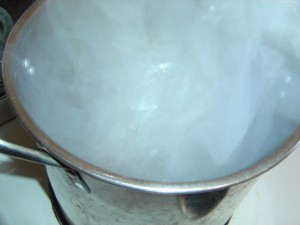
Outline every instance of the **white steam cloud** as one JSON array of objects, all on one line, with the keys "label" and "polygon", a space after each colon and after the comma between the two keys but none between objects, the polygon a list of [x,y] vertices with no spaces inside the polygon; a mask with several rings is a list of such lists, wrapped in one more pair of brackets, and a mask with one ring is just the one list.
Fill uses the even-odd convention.
[{"label": "white steam cloud", "polygon": [[[126,176],[157,181],[189,181],[213,178],[230,174],[252,165],[282,145],[297,127],[300,121],[300,29],[300,12],[299,1],[253,0],[166,0],[162,1],[134,0],[121,1],[111,0],[50,0],[47,5],[27,29],[25,41],[19,42],[20,54],[18,58],[24,64],[23,75],[17,76],[16,81],[24,106],[37,124],[57,143],[73,154],[97,166]],[[28,72],[29,63],[32,69]]]}]

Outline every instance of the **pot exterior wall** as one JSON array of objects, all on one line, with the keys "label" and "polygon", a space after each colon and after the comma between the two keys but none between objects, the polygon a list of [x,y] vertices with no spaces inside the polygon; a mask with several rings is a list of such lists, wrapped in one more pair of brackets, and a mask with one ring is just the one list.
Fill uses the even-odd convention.
[{"label": "pot exterior wall", "polygon": [[47,171],[50,182],[56,197],[62,209],[70,224],[75,225],[173,225],[197,225],[201,224],[208,225],[224,225],[230,218],[238,205],[248,192],[256,180],[254,179],[245,183],[222,190],[197,194],[175,195],[156,194],[139,191],[122,187],[104,182],[88,176],[81,174],[85,188],[75,181],[75,178],[63,169],[47,166]]}]

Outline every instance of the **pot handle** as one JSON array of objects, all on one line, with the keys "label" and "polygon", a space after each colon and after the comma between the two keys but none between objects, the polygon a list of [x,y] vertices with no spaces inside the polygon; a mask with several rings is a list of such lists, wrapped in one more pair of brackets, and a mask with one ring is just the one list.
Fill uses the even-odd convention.
[{"label": "pot handle", "polygon": [[64,167],[63,165],[58,162],[47,153],[43,151],[37,149],[33,149],[18,145],[8,142],[4,140],[0,139],[0,153],[10,156],[14,158],[22,159],[23,160],[40,164],[53,166],[58,167]]},{"label": "pot handle", "polygon": [[[59,163],[46,152],[44,150],[34,149],[33,149],[15,144],[11,143],[0,138],[0,153],[16,158],[21,159],[28,161],[46,165],[54,166],[59,167],[66,167]],[[13,112],[12,112],[7,99],[6,96],[4,96],[0,98],[1,111],[0,112],[0,126],[1,126],[8,121],[15,118]]]},{"label": "pot handle", "polygon": [[1,139],[0,140],[0,153],[4,154],[11,157],[27,161],[45,165],[63,168],[66,173],[67,176],[72,184],[84,193],[91,193],[91,191],[89,187],[85,181],[84,181],[79,172],[76,171],[58,162],[53,158],[46,152],[41,150],[29,148],[8,142]]}]

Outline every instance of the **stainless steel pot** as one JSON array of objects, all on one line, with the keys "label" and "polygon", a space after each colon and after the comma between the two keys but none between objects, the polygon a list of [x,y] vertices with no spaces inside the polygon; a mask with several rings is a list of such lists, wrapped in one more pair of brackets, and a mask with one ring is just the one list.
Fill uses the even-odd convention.
[{"label": "stainless steel pot", "polygon": [[115,224],[176,225],[194,225],[198,224],[215,225],[222,225],[227,222],[242,199],[246,195],[258,176],[275,166],[290,154],[299,144],[300,128],[295,133],[283,146],[249,168],[230,175],[215,179],[181,183],[172,183],[154,182],[130,178],[104,170],[88,163],[74,156],[55,143],[39,128],[35,124],[22,106],[22,101],[16,93],[16,86],[13,77],[22,75],[22,71],[15,62],[15,56],[24,53],[22,49],[16,47],[16,43],[27,44],[26,28],[31,25],[31,20],[37,13],[42,12],[44,1],[38,1],[19,20],[10,36],[6,46],[3,69],[5,87],[12,106],[21,122],[36,141],[42,150],[37,151],[8,143],[0,140],[0,152],[16,157],[45,164],[52,187],[65,215],[71,224],[86,224],[90,225],[97,224],[110,225]]}]

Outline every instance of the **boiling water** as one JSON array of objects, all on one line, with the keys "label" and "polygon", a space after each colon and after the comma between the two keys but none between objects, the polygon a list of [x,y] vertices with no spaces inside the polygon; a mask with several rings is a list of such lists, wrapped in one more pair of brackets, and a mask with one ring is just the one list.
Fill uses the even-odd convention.
[{"label": "boiling water", "polygon": [[207,179],[223,176],[249,167],[282,145],[295,130],[300,122],[300,76],[299,71],[300,43],[299,28],[300,18],[298,1],[218,0],[181,0],[147,1],[143,0],[111,1],[51,0],[24,32],[25,38],[18,43],[17,62],[22,67],[17,73],[15,82],[24,107],[35,122],[49,137],[72,154],[101,168],[127,176],[143,179],[161,181],[189,181]]}]

